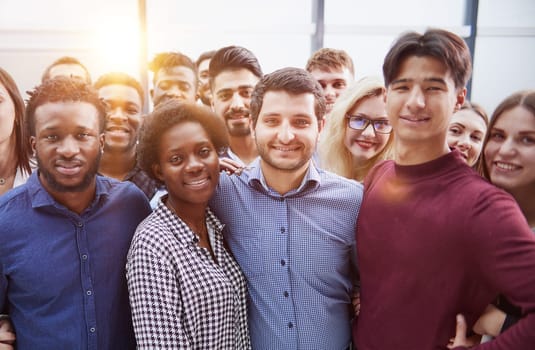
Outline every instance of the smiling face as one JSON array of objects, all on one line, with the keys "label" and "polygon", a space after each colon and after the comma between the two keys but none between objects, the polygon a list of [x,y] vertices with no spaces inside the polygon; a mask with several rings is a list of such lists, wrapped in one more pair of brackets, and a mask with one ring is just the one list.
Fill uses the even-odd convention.
[{"label": "smiling face", "polygon": [[492,183],[512,193],[529,189],[532,191],[535,185],[535,115],[520,105],[505,111],[497,117],[495,124],[489,132],[489,137],[484,149],[485,161],[485,165],[487,169]]},{"label": "smiling face", "polygon": [[36,154],[39,172],[39,177],[44,187],[55,197],[61,196],[61,193],[91,191],[94,184],[105,137],[100,132],[99,117],[98,112],[94,105],[86,102],[55,102],[41,105],[35,110],[35,135],[30,138],[31,145]]},{"label": "smiling face", "polygon": [[242,137],[249,136],[251,132],[250,127],[251,122],[250,111],[250,107],[251,97],[254,87],[260,79],[248,69],[242,68],[234,70],[226,70],[218,74],[213,80],[212,93],[212,102],[214,112],[224,120],[231,137]]},{"label": "smiling face", "polygon": [[139,128],[141,127],[142,115],[141,98],[136,89],[128,85],[116,84],[102,86],[98,91],[99,97],[105,102],[107,111],[105,133],[105,152],[126,152],[134,149],[137,141]]},{"label": "smiling face", "polygon": [[456,108],[461,106],[464,101],[465,89],[456,89],[453,78],[445,65],[437,59],[427,56],[420,57],[416,56],[410,56],[403,60],[397,75],[388,86],[386,100],[387,113],[395,133],[396,145],[417,145],[421,148],[425,148],[435,153],[440,152],[447,148],[446,141],[447,130],[450,123],[450,119]]},{"label": "smiling face", "polygon": [[254,131],[258,151],[261,158],[263,171],[294,173],[300,172],[307,167],[317,144],[319,133],[319,127],[314,107],[315,100],[313,93],[291,94],[284,91],[269,91],[265,93],[262,105]]},{"label": "smiling face", "polygon": [[192,205],[205,207],[213,193],[217,185],[219,177],[219,159],[216,151],[205,129],[197,122],[186,121],[173,126],[162,135],[159,145],[159,162],[153,165],[153,171],[160,180],[165,183],[172,206],[178,213],[182,210],[191,210]]},{"label": "smiling face", "polygon": [[485,122],[481,116],[474,111],[469,109],[462,109],[453,115],[449,126],[447,140],[448,144],[451,149],[458,149],[469,166],[473,166],[479,158],[482,148],[483,139],[487,129]]},{"label": "smiling face", "polygon": [[348,68],[344,67],[339,69],[332,69],[328,71],[317,68],[311,70],[310,73],[320,84],[324,92],[326,100],[326,113],[330,113],[335,102],[342,92],[346,90],[346,89],[353,80],[353,76]]},{"label": "smiling face", "polygon": [[169,68],[162,68],[155,74],[154,89],[150,91],[155,106],[171,99],[194,103],[196,99],[197,79],[195,72],[187,66],[176,66]]},{"label": "smiling face", "polygon": [[[344,145],[351,153],[358,165],[370,159],[382,151],[387,144],[391,134],[375,133],[372,123],[368,124],[364,130],[356,130],[349,127],[349,123],[346,123],[346,128],[344,140]],[[374,121],[381,121],[388,122],[385,103],[382,95],[372,96],[363,98],[346,113],[352,116],[357,116]]]}]

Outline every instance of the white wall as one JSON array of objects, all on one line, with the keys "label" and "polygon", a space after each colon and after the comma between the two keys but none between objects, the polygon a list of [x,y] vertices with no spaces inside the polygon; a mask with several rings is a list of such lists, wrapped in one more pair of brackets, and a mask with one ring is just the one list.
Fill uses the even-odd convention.
[{"label": "white wall", "polygon": [[[62,55],[76,56],[89,68],[94,80],[103,73],[114,70],[124,71],[139,78],[140,69],[147,63],[140,61],[140,48],[137,0],[0,0],[0,65],[13,75],[21,90],[25,91],[39,83],[41,74],[47,65]],[[148,44],[146,56],[149,61],[159,51],[178,50],[195,59],[201,52],[232,44],[244,46],[252,50],[258,57],[265,73],[284,66],[304,66],[311,52],[311,35],[316,28],[312,22],[312,0],[230,0],[226,1],[147,0],[147,14]],[[380,74],[384,55],[395,38],[405,30],[423,30],[429,26],[446,28],[466,37],[471,31],[464,24],[465,0],[377,0],[373,2],[360,0],[327,0],[325,6],[325,33],[324,46],[345,49],[354,58],[357,76]],[[535,66],[532,62],[535,55],[535,0],[481,0],[480,5],[472,90],[472,100],[480,103],[490,111],[507,95],[519,89],[535,88]]]}]

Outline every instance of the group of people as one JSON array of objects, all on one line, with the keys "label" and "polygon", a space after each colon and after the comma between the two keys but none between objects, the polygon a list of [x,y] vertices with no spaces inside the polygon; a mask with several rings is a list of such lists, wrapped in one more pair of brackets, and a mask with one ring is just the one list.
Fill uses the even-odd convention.
[{"label": "group of people", "polygon": [[196,62],[178,52],[159,53],[151,62],[153,112],[143,116],[144,90],[136,79],[124,73],[107,73],[93,82],[87,69],[73,57],[62,58],[48,67],[25,105],[13,79],[0,67],[0,349],[169,349],[532,349],[535,336],[535,90],[517,91],[499,104],[490,119],[481,107],[466,100],[466,84],[471,74],[471,58],[465,42],[453,32],[431,28],[424,33],[405,32],[393,44],[383,61],[383,77],[364,77],[355,81],[353,60],[342,50],[323,48],[312,55],[303,69],[286,67],[264,75],[256,56],[247,48],[230,46],[202,54]]}]

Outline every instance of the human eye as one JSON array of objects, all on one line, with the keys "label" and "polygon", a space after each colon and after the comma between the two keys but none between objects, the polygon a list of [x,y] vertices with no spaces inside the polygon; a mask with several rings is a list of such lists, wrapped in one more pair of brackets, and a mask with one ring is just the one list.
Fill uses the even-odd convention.
[{"label": "human eye", "polygon": [[400,92],[404,92],[409,90],[409,89],[408,85],[404,84],[394,84],[392,88],[395,91]]},{"label": "human eye", "polygon": [[212,152],[212,149],[209,147],[202,147],[199,151],[199,155],[205,158],[209,156]]},{"label": "human eye", "polygon": [[89,138],[91,136],[90,133],[86,132],[81,132],[77,135],[79,139],[83,140]]},{"label": "human eye", "polygon": [[172,155],[169,159],[169,161],[171,164],[178,165],[181,163],[182,163],[183,159],[180,155],[174,154],[176,155]]},{"label": "human eye", "polygon": [[333,87],[336,89],[344,89],[346,87],[346,83],[342,81],[338,81],[333,84]]},{"label": "human eye", "polygon": [[131,115],[134,115],[139,113],[139,109],[135,107],[131,107],[127,108],[127,113]]},{"label": "human eye", "polygon": [[521,138],[521,142],[524,144],[532,145],[535,144],[535,138],[531,136],[524,136]]},{"label": "human eye", "polygon": [[482,142],[482,136],[478,134],[474,134],[469,137],[474,141],[478,143]]},{"label": "human eye", "polygon": [[389,121],[387,120],[376,120],[373,122],[375,130],[383,130],[387,129],[390,125]]},{"label": "human eye", "polygon": [[232,92],[228,91],[224,91],[217,93],[218,100],[225,101],[229,100],[232,96]]},{"label": "human eye", "polygon": [[268,126],[274,126],[278,124],[278,119],[276,118],[270,117],[266,117],[268,118],[263,118],[263,123]]},{"label": "human eye", "polygon": [[189,83],[181,82],[182,83],[178,83],[178,86],[181,91],[186,92],[190,90],[191,89],[191,85]]},{"label": "human eye", "polygon": [[449,132],[454,135],[460,135],[461,133],[461,129],[457,126],[453,126],[449,128]]},{"label": "human eye", "polygon": [[171,84],[167,81],[162,81],[158,83],[158,87],[162,90],[169,90],[171,88]]},{"label": "human eye", "polygon": [[308,119],[304,118],[301,118],[294,120],[293,124],[297,127],[303,128],[308,127],[311,123],[312,122]]},{"label": "human eye", "polygon": [[244,89],[240,91],[240,96],[244,98],[249,98],[253,95],[252,94],[253,89]]},{"label": "human eye", "polygon": [[44,136],[44,138],[46,141],[53,142],[57,141],[59,139],[58,135],[54,134],[48,134]]},{"label": "human eye", "polygon": [[489,140],[490,139],[491,139],[495,141],[501,141],[505,139],[505,135],[502,132],[498,131],[492,131],[490,134]]}]

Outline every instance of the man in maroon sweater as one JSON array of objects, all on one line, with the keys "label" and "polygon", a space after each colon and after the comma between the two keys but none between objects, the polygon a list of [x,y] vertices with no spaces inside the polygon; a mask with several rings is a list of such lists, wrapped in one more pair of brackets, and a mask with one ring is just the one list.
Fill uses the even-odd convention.
[{"label": "man in maroon sweater", "polygon": [[[461,38],[447,31],[432,29],[422,35],[413,32],[402,35],[386,55],[383,68],[387,92],[387,112],[395,134],[395,158],[377,166],[365,180],[365,194],[358,221],[357,234],[359,264],[361,277],[361,311],[353,329],[354,342],[359,350],[444,349],[455,333],[456,314],[464,314],[469,329],[499,293],[522,309],[523,318],[493,341],[474,347],[478,349],[533,349],[535,342],[535,238],[520,210],[511,196],[489,184],[464,163],[461,154],[448,148],[446,138],[450,117],[463,104],[466,92],[465,85],[471,73],[471,61],[468,48]],[[464,349],[462,336],[450,348]]]}]

